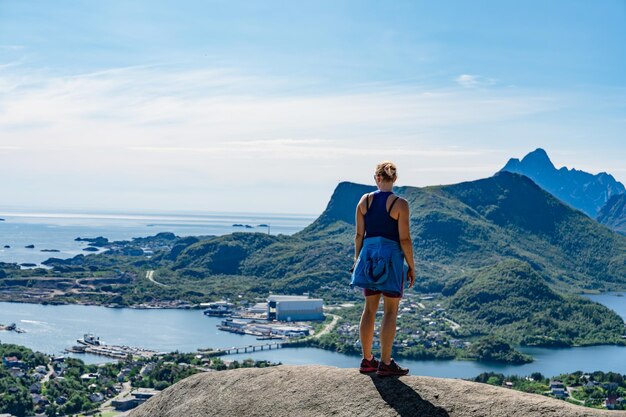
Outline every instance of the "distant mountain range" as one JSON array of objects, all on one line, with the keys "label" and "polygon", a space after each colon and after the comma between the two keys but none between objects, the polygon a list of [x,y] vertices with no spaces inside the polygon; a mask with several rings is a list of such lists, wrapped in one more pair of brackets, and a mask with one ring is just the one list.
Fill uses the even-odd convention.
[{"label": "distant mountain range", "polygon": [[611,197],[597,215],[597,220],[602,223],[621,233],[626,234],[626,194],[619,194]]},{"label": "distant mountain range", "polygon": [[501,170],[522,174],[530,178],[540,186],[567,204],[582,211],[591,217],[595,219],[601,210],[612,196],[626,193],[626,188],[610,174],[603,172],[595,175],[579,170],[563,167],[556,169],[544,149],[539,148],[524,157],[521,161],[516,158],[511,158]]}]

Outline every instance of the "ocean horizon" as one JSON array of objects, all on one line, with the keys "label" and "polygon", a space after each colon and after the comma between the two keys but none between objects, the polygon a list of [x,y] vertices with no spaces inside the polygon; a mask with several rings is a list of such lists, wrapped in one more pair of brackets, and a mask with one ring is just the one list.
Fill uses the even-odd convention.
[{"label": "ocean horizon", "polygon": [[75,212],[47,210],[38,212],[33,210],[13,211],[0,208],[0,218],[5,220],[0,222],[0,262],[24,264],[34,264],[39,267],[44,266],[40,263],[51,257],[62,258],[69,258],[81,253],[88,254],[84,250],[88,242],[76,241],[77,237],[90,238],[102,236],[112,241],[151,236],[164,232],[170,232],[180,236],[215,236],[238,232],[254,232],[290,235],[302,230],[316,219],[318,215],[289,213],[219,212],[207,212],[191,214],[191,212],[131,213],[104,211],[87,211]]}]

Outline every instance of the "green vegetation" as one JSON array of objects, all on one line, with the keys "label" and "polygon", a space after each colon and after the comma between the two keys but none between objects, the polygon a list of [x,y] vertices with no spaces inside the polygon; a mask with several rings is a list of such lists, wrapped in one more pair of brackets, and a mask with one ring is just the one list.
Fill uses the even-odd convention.
[{"label": "green vegetation", "polygon": [[[446,313],[445,309],[438,307],[438,300],[420,303],[426,307],[420,309],[414,301],[401,300],[401,307],[412,311],[399,314],[397,324],[398,328],[393,349],[393,354],[395,358],[422,359],[460,359],[515,363],[524,363],[532,361],[532,357],[520,353],[504,340],[491,337],[476,338],[472,343],[457,339],[457,331],[450,328],[450,324],[446,320]],[[356,306],[342,309],[336,313],[342,316],[335,329],[319,338],[308,338],[300,344],[355,355],[361,355],[358,327],[362,306]],[[374,343],[374,353],[379,354],[377,336]],[[379,322],[375,327],[375,335],[378,336]]]},{"label": "green vegetation", "polygon": [[488,337],[479,340],[472,344],[469,350],[470,351],[470,355],[480,360],[513,363],[524,363],[532,361],[532,357],[523,354],[517,351],[509,344],[503,340],[492,337]]},{"label": "green vegetation", "polygon": [[241,361],[231,361],[225,362],[220,357],[205,358],[200,355],[185,353],[173,352],[159,358],[157,361],[147,360],[139,362],[132,367],[129,373],[129,377],[135,387],[154,388],[158,390],[162,390],[191,375],[208,370],[212,370],[219,371],[231,369],[257,367],[261,368],[275,365],[267,361],[257,361],[248,358]]},{"label": "green vegetation", "polygon": [[626,376],[618,373],[597,371],[590,373],[577,372],[559,375],[552,378],[546,378],[540,373],[536,372],[526,377],[522,377],[515,375],[508,376],[498,373],[482,373],[472,380],[476,382],[486,383],[497,386],[506,386],[521,391],[555,397],[555,392],[550,389],[551,382],[561,382],[566,393],[564,397],[556,394],[557,398],[562,398],[575,404],[596,408],[607,408],[607,403],[611,409],[626,410]]},{"label": "green vegetation", "polygon": [[448,284],[444,289],[444,294],[449,296],[447,303],[451,316],[463,326],[459,331],[459,336],[471,337],[479,335],[494,334],[515,344],[541,346],[565,346],[603,344],[610,343],[623,344],[624,323],[619,315],[599,304],[575,295],[561,295],[552,290],[541,277],[528,263],[515,260],[508,260],[495,265],[481,269]]},{"label": "green vegetation", "polygon": [[9,413],[21,417],[44,413],[50,417],[72,415],[81,413],[92,414],[99,409],[103,402],[115,396],[123,390],[122,382],[134,388],[147,387],[162,390],[184,378],[193,374],[210,370],[218,371],[243,367],[265,367],[275,365],[267,361],[257,361],[250,359],[240,361],[225,361],[220,358],[206,358],[201,355],[174,352],[166,355],[149,359],[136,360],[130,357],[123,361],[98,365],[88,365],[79,359],[67,358],[55,360],[48,356],[18,345],[0,344],[0,357],[9,358],[12,362],[4,362],[0,368],[0,414]]},{"label": "green vegetation", "polygon": [[[0,413],[10,413],[19,417],[32,414],[34,408],[30,393],[30,386],[38,381],[26,372],[37,366],[47,364],[47,358],[42,354],[34,352],[27,348],[21,346],[10,344],[0,344],[0,358],[11,357],[16,357],[19,362],[14,375],[8,366],[4,364],[0,368]],[[15,374],[19,372],[19,376]]]}]

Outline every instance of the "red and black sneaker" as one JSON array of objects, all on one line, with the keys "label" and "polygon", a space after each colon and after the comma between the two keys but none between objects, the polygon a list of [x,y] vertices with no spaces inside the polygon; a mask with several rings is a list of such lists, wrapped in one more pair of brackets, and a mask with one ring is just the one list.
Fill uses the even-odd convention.
[{"label": "red and black sneaker", "polygon": [[375,372],[378,370],[379,366],[379,361],[375,359],[375,358],[372,354],[372,358],[370,360],[363,358],[361,362],[360,368],[360,372],[363,373],[368,373]]},{"label": "red and black sneaker", "polygon": [[378,376],[401,376],[409,374],[409,369],[400,367],[396,362],[392,359],[389,365],[388,365],[381,361],[378,366],[377,372],[376,372]]}]

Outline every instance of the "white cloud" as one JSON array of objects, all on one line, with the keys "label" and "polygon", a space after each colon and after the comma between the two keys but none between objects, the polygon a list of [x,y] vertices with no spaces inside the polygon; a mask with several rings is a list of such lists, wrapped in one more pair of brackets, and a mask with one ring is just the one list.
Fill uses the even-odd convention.
[{"label": "white cloud", "polygon": [[455,79],[456,83],[463,87],[467,88],[471,88],[481,86],[487,86],[495,84],[495,80],[490,78],[486,78],[481,76],[466,74],[462,74]]},{"label": "white cloud", "polygon": [[[280,196],[255,209],[304,212],[323,208],[329,193],[338,180],[370,181],[370,170],[380,159],[393,159],[399,164],[402,184],[422,185],[468,179],[468,173],[490,175],[489,169],[462,170],[463,166],[484,167],[509,158],[493,147],[462,143],[465,136],[477,137],[485,126],[500,124],[559,107],[563,99],[533,92],[477,89],[425,89],[401,87],[369,86],[347,92],[300,93],[296,81],[247,76],[229,69],[177,70],[156,66],[113,69],[74,76],[54,77],[0,69],[0,132],[0,150],[21,149],[10,154],[0,152],[0,176],[13,178],[5,187],[5,195],[17,202],[30,201],[45,205],[107,204],[122,207],[141,204],[174,209],[184,200],[211,210],[239,209],[251,198],[261,205],[264,190],[283,190]],[[230,188],[218,202],[210,194],[226,182]],[[317,190],[310,195],[301,190]]]}]

